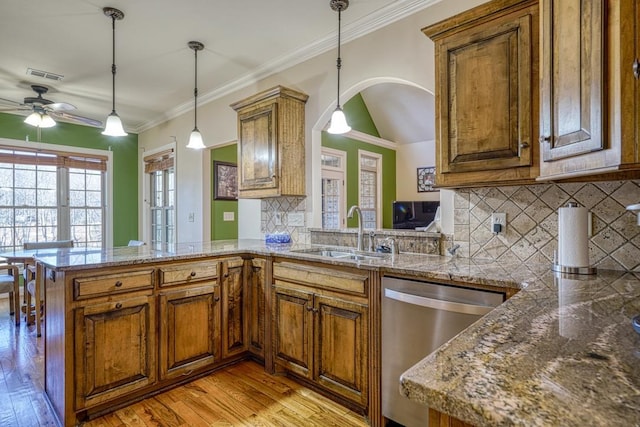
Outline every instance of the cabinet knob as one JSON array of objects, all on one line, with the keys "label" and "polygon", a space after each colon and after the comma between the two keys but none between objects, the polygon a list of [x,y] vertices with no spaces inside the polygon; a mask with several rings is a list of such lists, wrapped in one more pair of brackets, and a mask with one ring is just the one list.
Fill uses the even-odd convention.
[{"label": "cabinet knob", "polygon": [[319,310],[317,308],[313,308],[313,310],[311,310],[315,313],[318,313]]},{"label": "cabinet knob", "polygon": [[116,309],[120,309],[122,308],[122,304],[121,303],[117,303],[115,306]]},{"label": "cabinet knob", "polygon": [[523,149],[529,148],[529,143],[527,142],[523,142],[520,144],[520,148]]},{"label": "cabinet knob", "polygon": [[229,273],[225,273],[223,276],[223,277],[228,278],[229,277]]},{"label": "cabinet knob", "polygon": [[191,277],[195,277],[196,276],[196,272],[194,271],[193,270],[190,274]]},{"label": "cabinet knob", "polygon": [[541,136],[540,138],[540,142],[543,143],[550,143],[551,141],[551,136]]},{"label": "cabinet knob", "polygon": [[634,62],[632,67],[634,76],[637,80],[638,79],[640,78],[640,61],[637,57]]},{"label": "cabinet knob", "polygon": [[218,296],[214,297],[214,301],[217,302],[221,301],[220,300],[220,298],[221,297]]},{"label": "cabinet knob", "polygon": [[313,307],[311,306],[306,306],[306,310],[311,312],[312,310],[313,312]]},{"label": "cabinet knob", "polygon": [[115,284],[115,287],[119,288],[120,287],[121,287],[123,283],[121,281],[117,281]]}]

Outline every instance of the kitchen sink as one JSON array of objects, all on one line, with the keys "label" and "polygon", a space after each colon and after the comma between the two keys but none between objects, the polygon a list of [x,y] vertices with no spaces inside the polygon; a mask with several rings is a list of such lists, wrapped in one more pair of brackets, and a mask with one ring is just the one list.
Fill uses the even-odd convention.
[{"label": "kitchen sink", "polygon": [[303,253],[307,254],[339,259],[358,260],[373,260],[384,259],[388,257],[388,254],[370,252],[350,251],[322,248],[312,249],[291,250],[291,252]]}]

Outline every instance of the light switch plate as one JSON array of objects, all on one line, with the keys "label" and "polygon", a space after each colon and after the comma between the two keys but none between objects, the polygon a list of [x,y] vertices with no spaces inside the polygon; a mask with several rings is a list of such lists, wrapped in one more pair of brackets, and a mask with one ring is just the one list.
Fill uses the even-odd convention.
[{"label": "light switch plate", "polygon": [[234,212],[223,212],[223,221],[233,221],[235,220],[235,216]]},{"label": "light switch plate", "polygon": [[304,226],[304,212],[291,212],[287,214],[287,225],[289,226],[293,226],[300,227]]}]

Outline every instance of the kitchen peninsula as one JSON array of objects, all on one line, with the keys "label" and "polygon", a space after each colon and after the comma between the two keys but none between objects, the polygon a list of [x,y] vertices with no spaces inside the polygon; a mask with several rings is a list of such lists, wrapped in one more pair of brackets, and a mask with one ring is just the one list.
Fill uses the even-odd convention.
[{"label": "kitchen peninsula", "polygon": [[[384,425],[380,410],[380,275],[390,275],[484,289],[501,289],[512,297],[402,376],[402,392],[412,399],[474,425],[584,425],[587,419],[590,425],[634,425],[640,417],[640,369],[637,364],[640,338],[631,328],[630,319],[640,312],[640,281],[635,274],[605,270],[585,279],[554,276],[547,265],[510,265],[488,261],[406,253],[355,260],[326,257],[306,252],[311,246],[268,246],[257,240],[235,240],[180,245],[163,252],[143,247],[92,251],[66,250],[38,259],[42,277],[46,279],[47,317],[45,328],[45,390],[62,425],[71,425],[246,357],[262,359],[268,372],[281,371],[280,355],[274,318],[277,305],[274,289],[290,282],[293,289],[283,301],[303,300],[317,304],[341,296],[340,308],[332,312],[352,314],[354,329],[364,334],[354,347],[364,349],[363,367],[342,377],[329,375],[331,370],[306,374],[294,371],[295,377],[318,387],[341,402],[360,409],[372,425]],[[312,298],[307,290],[316,277],[323,277]],[[311,313],[320,306],[307,303],[302,311]],[[346,325],[344,318],[333,318],[334,325]],[[169,328],[188,326],[175,335]],[[106,351],[105,346],[115,347],[119,351]]]}]

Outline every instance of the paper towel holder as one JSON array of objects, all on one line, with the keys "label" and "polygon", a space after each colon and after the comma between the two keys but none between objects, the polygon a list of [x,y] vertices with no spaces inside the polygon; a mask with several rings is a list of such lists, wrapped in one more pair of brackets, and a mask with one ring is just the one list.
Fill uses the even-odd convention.
[{"label": "paper towel holder", "polygon": [[[554,250],[554,254],[552,267],[552,271],[567,274],[592,275],[597,273],[597,268],[592,266],[579,267],[571,266],[566,266],[558,264],[557,258],[558,258],[557,250]],[[567,203],[566,207],[577,207],[581,205],[573,201]],[[640,204],[633,206],[637,206],[640,212]],[[638,220],[640,226],[640,214]]]},{"label": "paper towel holder", "polygon": [[640,227],[640,204],[634,204],[626,207],[626,210],[633,212],[637,217],[637,225],[639,225]]}]

